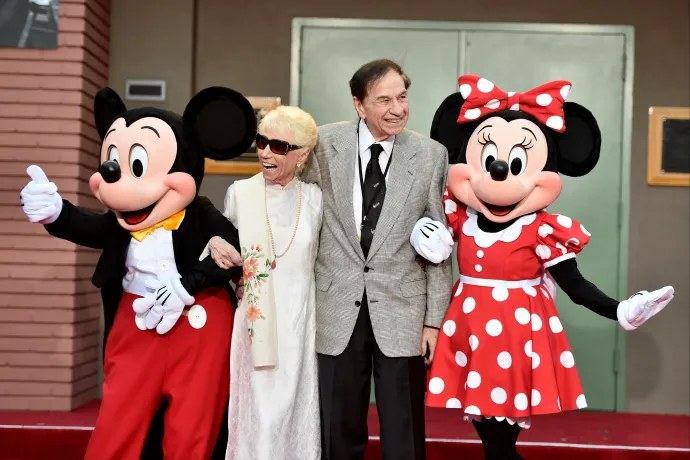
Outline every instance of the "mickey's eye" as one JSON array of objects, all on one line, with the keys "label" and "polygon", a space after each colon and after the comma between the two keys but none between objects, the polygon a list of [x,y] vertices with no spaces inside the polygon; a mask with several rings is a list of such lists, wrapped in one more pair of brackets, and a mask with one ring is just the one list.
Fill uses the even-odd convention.
[{"label": "mickey's eye", "polygon": [[510,171],[513,176],[517,176],[521,175],[525,171],[527,164],[527,155],[525,149],[521,146],[516,146],[511,149],[508,160]]},{"label": "mickey's eye", "polygon": [[497,159],[498,155],[497,146],[492,142],[490,142],[485,144],[482,150],[481,161],[482,167],[486,173],[488,172],[491,165]]},{"label": "mickey's eye", "polygon": [[148,168],[148,154],[144,148],[140,145],[134,145],[131,150],[129,159],[130,163],[130,169],[133,175],[138,178],[144,176]]},{"label": "mickey's eye", "polygon": [[119,164],[120,163],[120,159],[119,150],[113,145],[109,146],[107,161],[114,161],[118,163]]}]

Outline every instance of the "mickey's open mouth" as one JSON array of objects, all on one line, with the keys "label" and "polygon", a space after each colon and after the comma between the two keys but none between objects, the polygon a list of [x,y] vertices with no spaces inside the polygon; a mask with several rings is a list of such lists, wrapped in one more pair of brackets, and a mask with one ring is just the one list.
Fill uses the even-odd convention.
[{"label": "mickey's open mouth", "polygon": [[510,205],[504,206],[493,205],[484,201],[481,201],[490,213],[496,216],[502,217],[508,214],[516,207],[519,202]]},{"label": "mickey's open mouth", "polygon": [[122,216],[125,222],[129,225],[136,225],[144,221],[148,217],[155,206],[157,202],[155,202],[148,207],[140,210],[132,211],[122,212]]}]

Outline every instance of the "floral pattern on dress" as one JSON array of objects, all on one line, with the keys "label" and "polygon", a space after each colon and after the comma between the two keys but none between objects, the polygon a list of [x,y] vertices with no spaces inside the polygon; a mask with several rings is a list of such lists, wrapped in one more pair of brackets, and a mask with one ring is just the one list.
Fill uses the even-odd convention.
[{"label": "floral pattern on dress", "polygon": [[262,292],[262,288],[267,282],[270,275],[271,268],[271,264],[268,258],[263,252],[263,248],[259,245],[251,245],[248,251],[246,247],[242,247],[243,271],[243,275],[245,295],[248,304],[247,315],[248,329],[250,344],[255,334],[254,325],[255,321],[267,319],[263,315],[258,305]]}]

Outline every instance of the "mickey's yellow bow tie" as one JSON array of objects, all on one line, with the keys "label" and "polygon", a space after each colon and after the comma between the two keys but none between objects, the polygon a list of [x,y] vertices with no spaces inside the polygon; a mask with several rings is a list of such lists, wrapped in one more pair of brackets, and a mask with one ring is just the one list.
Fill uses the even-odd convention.
[{"label": "mickey's yellow bow tie", "polygon": [[146,228],[136,231],[130,232],[133,238],[140,242],[142,241],[155,230],[161,227],[165,228],[167,230],[177,230],[180,226],[184,218],[185,214],[185,210],[183,209],[175,214],[160,222]]}]

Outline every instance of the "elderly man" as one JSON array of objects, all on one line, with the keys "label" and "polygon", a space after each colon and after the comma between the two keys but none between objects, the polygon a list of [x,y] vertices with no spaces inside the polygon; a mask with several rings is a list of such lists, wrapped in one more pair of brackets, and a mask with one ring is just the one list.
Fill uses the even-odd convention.
[{"label": "elderly man", "polygon": [[323,223],[316,266],[316,288],[317,344],[322,420],[323,458],[327,460],[362,459],[368,438],[367,422],[372,366],[380,421],[383,456],[386,460],[425,459],[424,399],[425,385],[425,355],[431,363],[440,326],[449,303],[452,279],[450,260],[424,266],[417,261],[410,236],[421,218],[444,221],[442,201],[447,173],[448,152],[441,144],[405,129],[409,114],[408,91],[410,80],[397,63],[387,60],[377,60],[360,67],[349,82],[358,119],[319,127],[319,140],[303,178],[307,182],[317,182],[323,190]]}]

